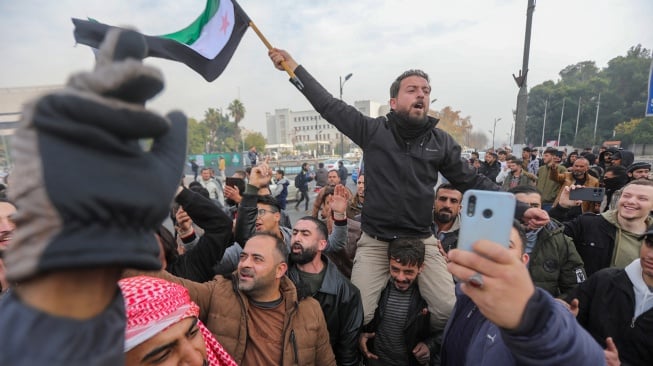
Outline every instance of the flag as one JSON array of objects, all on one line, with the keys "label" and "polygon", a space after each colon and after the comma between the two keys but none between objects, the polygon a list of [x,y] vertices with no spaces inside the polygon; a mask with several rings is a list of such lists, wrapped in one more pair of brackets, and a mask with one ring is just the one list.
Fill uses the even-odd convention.
[{"label": "flag", "polygon": [[[176,32],[160,36],[144,36],[149,49],[148,56],[163,58],[183,63],[197,72],[208,81],[213,81],[223,72],[234,53],[241,39],[249,26],[250,19],[235,0],[207,0],[203,13],[192,23],[183,29]],[[94,21],[73,18],[75,41],[98,49],[108,30],[114,27]]]}]

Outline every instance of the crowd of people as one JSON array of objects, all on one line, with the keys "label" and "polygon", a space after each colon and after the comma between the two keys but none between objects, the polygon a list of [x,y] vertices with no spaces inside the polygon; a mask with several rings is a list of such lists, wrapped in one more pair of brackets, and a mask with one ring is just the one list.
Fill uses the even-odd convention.
[{"label": "crowd of people", "polygon": [[[650,163],[629,161],[626,152],[607,149],[596,158],[589,152],[570,154],[568,161],[554,149],[545,150],[541,158],[525,147],[519,158],[506,151],[487,151],[484,162],[462,160],[460,147],[428,114],[431,87],[427,73],[410,69],[396,78],[390,88],[390,114],[372,119],[328,93],[288,52],[272,48],[268,55],[278,69],[290,68],[303,83],[295,84],[316,110],[364,150],[365,172],[358,176],[355,193],[345,187],[341,170],[321,171],[313,177],[303,166],[299,186],[314,178],[324,185],[311,210],[305,196],[305,216],[291,223],[286,211],[288,178],[252,155],[249,169],[224,178],[202,168],[191,185],[180,181],[186,148],[186,117],[177,111],[163,117],[143,107],[164,86],[159,71],[142,63],[144,42],[135,32],[111,30],[100,49],[95,70],[74,75],[64,91],[46,95],[27,106],[14,142],[16,167],[11,173],[6,197],[0,201],[0,282],[2,289],[0,304],[0,365],[173,365],[584,365],[653,364],[653,321],[653,182],[649,179]],[[461,227],[463,193],[470,189],[512,192],[517,200],[509,243],[478,240],[469,251],[456,248]],[[575,189],[603,184],[607,193],[604,202],[595,203],[569,199]],[[152,149],[144,151],[138,139],[153,138]],[[281,189],[269,190],[274,175]],[[448,183],[437,184],[440,173]]]}]

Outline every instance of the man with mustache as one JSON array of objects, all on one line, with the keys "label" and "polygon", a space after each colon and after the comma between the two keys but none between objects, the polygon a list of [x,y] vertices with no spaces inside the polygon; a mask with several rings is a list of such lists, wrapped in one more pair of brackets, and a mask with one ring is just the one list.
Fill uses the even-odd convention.
[{"label": "man with mustache", "polygon": [[[553,173],[551,174],[556,174],[556,180],[564,186],[577,185],[587,187],[599,187],[599,180],[588,173],[590,165],[589,161],[583,157],[579,157],[574,162],[569,171],[561,174]],[[579,206],[572,207],[567,214],[566,220],[570,220],[586,212],[592,212],[595,203],[588,201],[583,201],[583,203]],[[557,206],[563,190],[561,189],[558,193],[553,205],[553,206]]]},{"label": "man with mustache", "polygon": [[445,259],[438,253],[437,242],[431,230],[432,194],[440,173],[462,191],[473,188],[479,189],[498,190],[496,184],[484,177],[476,174],[461,158],[462,147],[445,131],[435,128],[438,120],[428,115],[430,102],[431,87],[428,75],[421,70],[408,70],[396,78],[390,86],[390,113],[375,119],[364,115],[355,108],[334,97],[285,51],[274,48],[269,51],[269,56],[277,69],[284,70],[284,66],[293,71],[300,81],[295,84],[319,113],[342,133],[347,136],[364,151],[367,178],[365,189],[366,203],[363,207],[361,216],[362,234],[359,240],[351,280],[361,291],[366,324],[372,319],[380,294],[387,282],[388,270],[387,248],[389,243],[397,238],[416,238],[422,240],[426,246],[425,275],[420,277],[422,294],[428,301],[434,328],[443,329],[455,301],[452,276],[447,273]]},{"label": "man with mustache", "polygon": [[325,223],[311,216],[305,216],[297,221],[292,232],[292,243],[289,259],[288,277],[294,282],[300,294],[307,293],[319,302],[326,320],[331,344],[338,365],[358,365],[360,361],[357,345],[358,336],[363,317],[363,310],[359,291],[338,269],[323,253],[326,248],[328,235]]},{"label": "man with mustache", "polygon": [[[237,270],[225,276],[217,276],[211,281],[199,283],[173,276],[165,271],[151,272],[145,274],[165,279],[183,286],[188,290],[191,300],[199,306],[200,311],[198,319],[202,321],[238,365],[246,366],[271,365],[313,365],[336,366],[335,358],[329,343],[329,335],[322,310],[314,298],[302,296],[287,276],[289,249],[285,242],[275,234],[257,231],[245,244],[241,252]],[[128,275],[144,274],[132,272]]]},{"label": "man with mustache", "polygon": [[439,350],[435,341],[435,333],[429,328],[429,314],[426,301],[421,296],[417,280],[423,269],[424,263],[425,247],[423,242],[418,239],[397,239],[389,246],[388,255],[390,274],[390,278],[381,295],[377,309],[371,322],[365,326],[360,338],[359,345],[368,365],[428,365],[432,357],[438,354]]},{"label": "man with mustache", "polygon": [[445,253],[452,249],[457,247],[458,234],[460,228],[459,215],[462,205],[462,193],[450,184],[446,183],[439,186],[436,191],[433,213],[433,232],[440,242],[441,247]]}]

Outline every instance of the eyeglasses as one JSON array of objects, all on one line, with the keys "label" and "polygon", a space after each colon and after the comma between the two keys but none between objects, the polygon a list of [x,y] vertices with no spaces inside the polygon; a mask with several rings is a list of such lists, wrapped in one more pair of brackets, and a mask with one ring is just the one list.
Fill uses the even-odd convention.
[{"label": "eyeglasses", "polygon": [[269,210],[261,208],[257,210],[257,217],[261,217],[265,215],[267,213],[274,213],[279,212],[274,210]]}]

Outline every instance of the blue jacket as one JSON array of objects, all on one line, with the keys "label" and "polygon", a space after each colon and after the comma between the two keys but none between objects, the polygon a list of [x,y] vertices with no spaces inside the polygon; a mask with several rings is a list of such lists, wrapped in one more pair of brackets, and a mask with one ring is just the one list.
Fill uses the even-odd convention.
[{"label": "blue jacket", "polygon": [[[441,365],[472,365],[476,366],[491,365],[528,365],[532,366],[543,365],[606,365],[603,350],[585,330],[579,325],[574,317],[567,309],[557,302],[544,290],[538,288],[527,304],[523,319],[518,329],[510,330],[499,328],[484,317],[469,297],[462,293],[458,284],[456,288],[457,301],[453,312],[445,329],[441,357]],[[460,334],[467,326],[474,329],[464,356],[454,351],[461,350],[458,346],[462,339],[456,339],[451,335]]]}]

